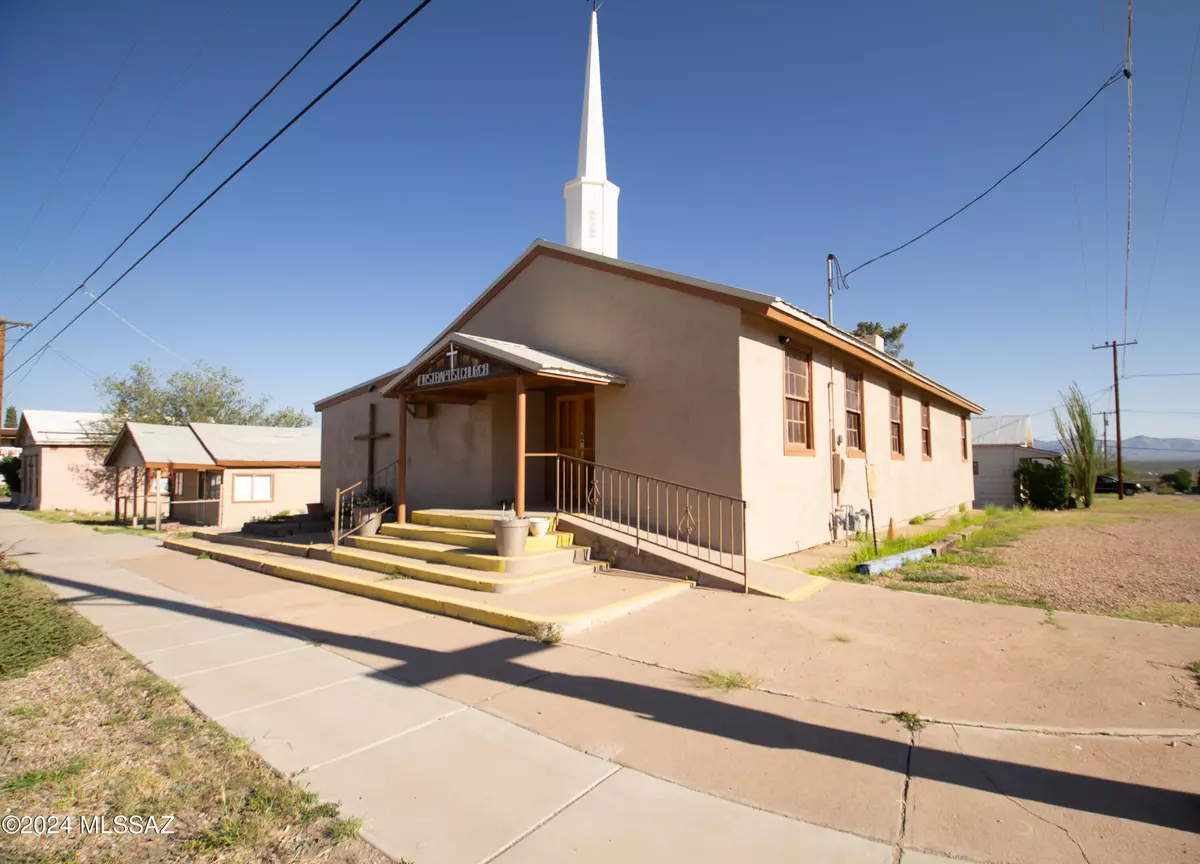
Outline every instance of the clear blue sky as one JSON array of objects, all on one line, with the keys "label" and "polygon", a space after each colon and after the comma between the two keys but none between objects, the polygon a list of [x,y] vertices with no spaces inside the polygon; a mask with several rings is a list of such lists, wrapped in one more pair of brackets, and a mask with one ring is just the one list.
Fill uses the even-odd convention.
[{"label": "clear blue sky", "polygon": [[[752,3],[608,0],[600,16],[609,177],[621,187],[621,256],[635,261],[781,296],[820,315],[825,309],[825,255],[833,250],[847,269],[926,228],[986,187],[1056,128],[1124,58],[1124,4],[1103,0],[979,4],[946,2]],[[405,362],[537,237],[562,242],[564,228],[562,184],[574,174],[590,4],[578,0],[438,0],[288,133],[108,297],[114,309],[181,356],[229,367],[279,403],[300,406]],[[346,6],[349,0],[161,0],[134,0],[105,2],[6,3],[0,11],[0,269],[1,311],[10,318],[35,320],[86,274],[153,203]],[[1089,393],[1110,384],[1110,358],[1090,345],[1121,333],[1125,218],[1125,90],[1112,86],[1062,138],[984,201],[922,242],[861,272],[836,299],[835,323],[908,320],[907,353],[922,370],[995,412],[1043,412],[1074,379]],[[1147,286],[1200,8],[1192,3],[1135,3],[1134,226],[1130,305],[1128,373],[1200,371],[1200,294],[1190,251],[1200,230],[1200,92],[1193,92],[1148,305]],[[149,227],[90,284],[97,291],[414,4],[368,0]],[[98,376],[120,372],[140,358],[167,372],[181,362],[97,307],[55,344]],[[1133,411],[1196,411],[1200,377],[1124,381],[1125,433],[1200,437],[1200,417],[1144,414]],[[89,378],[49,353],[6,400],[23,408],[93,409],[98,406]],[[145,35],[57,185],[54,179],[142,25]],[[142,129],[138,144],[70,236],[71,227]],[[58,327],[41,329],[9,356],[10,369]],[[194,62],[147,127],[147,122],[194,55]],[[1050,433],[1049,414],[1035,416],[1035,433]],[[29,222],[49,191],[47,204],[22,244]]]}]

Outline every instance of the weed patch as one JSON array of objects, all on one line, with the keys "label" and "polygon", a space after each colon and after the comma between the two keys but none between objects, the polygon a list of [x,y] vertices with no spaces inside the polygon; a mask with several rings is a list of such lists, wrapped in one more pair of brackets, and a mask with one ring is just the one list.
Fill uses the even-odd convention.
[{"label": "weed patch", "polygon": [[926,725],[926,721],[917,714],[905,711],[893,713],[892,717],[912,733],[923,729]]},{"label": "weed patch", "polygon": [[19,570],[0,562],[0,621],[5,622],[0,634],[0,680],[18,677],[96,637],[100,633],[92,624],[61,603],[50,588]]},{"label": "weed patch", "polygon": [[551,645],[557,644],[563,640],[563,633],[562,628],[558,624],[546,622],[540,622],[534,625],[532,636],[536,639],[544,644]]},{"label": "weed patch", "polygon": [[753,689],[759,684],[759,678],[737,671],[724,671],[713,669],[702,669],[695,676],[698,685],[706,689],[713,689],[728,692],[738,689]]}]

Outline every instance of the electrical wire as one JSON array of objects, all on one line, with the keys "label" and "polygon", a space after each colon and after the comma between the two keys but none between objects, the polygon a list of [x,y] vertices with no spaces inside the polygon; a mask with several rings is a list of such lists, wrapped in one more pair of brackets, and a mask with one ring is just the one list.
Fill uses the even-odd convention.
[{"label": "electrical wire", "polygon": [[238,0],[231,0],[223,15],[199,46],[186,65],[176,77],[170,87],[146,120],[142,127],[92,196],[69,230],[29,284],[27,291],[33,290],[49,267],[57,257],[113,178],[125,163],[130,155],[193,66],[228,18]]},{"label": "electrical wire", "polygon": [[1172,373],[1142,373],[1130,375],[1121,375],[1121,379],[1136,378],[1150,378],[1173,377],[1191,377],[1200,376],[1200,372],[1174,372]]},{"label": "electrical wire", "polygon": [[[1128,313],[1132,226],[1133,180],[1132,149],[1132,62],[1131,58],[1132,36],[1132,0],[1128,0],[1127,34],[1126,47],[1125,74],[1127,86],[1127,215],[1124,284],[1123,342],[1128,343]],[[1122,370],[1123,372],[1128,348],[1122,347],[1121,356]]]},{"label": "electrical wire", "polygon": [[234,132],[281,86],[312,52],[354,12],[363,0],[355,0],[286,71],[209,149],[199,161],[195,163],[175,185],[121,241],[82,282],[62,299],[7,349],[5,356],[39,326],[61,308],[70,298],[83,289],[87,284],[193,175]]},{"label": "electrical wire", "polygon": [[94,382],[99,380],[99,376],[90,370],[78,361],[62,352],[55,345],[51,344],[46,347],[61,359],[77,371],[83,374]]},{"label": "electrical wire", "polygon": [[198,364],[179,354],[161,342],[152,337],[116,311],[110,306],[97,298],[95,294],[87,291],[87,296],[92,297],[97,303],[120,321],[151,343],[162,350],[172,355],[186,363],[197,368],[201,368]]},{"label": "electrical wire", "polygon": [[[433,0],[423,0],[414,9],[355,61],[241,164],[120,275],[59,330],[47,343],[52,342],[64,333],[147,258],[261,154],[363,63],[430,4]],[[28,358],[17,366],[5,379],[29,362]]]},{"label": "electrical wire", "polygon": [[[1084,238],[1084,230],[1079,197],[1078,168],[1078,159],[1073,141],[1068,138],[1067,143],[1070,154],[1074,208],[1077,222],[1082,278],[1082,286],[1085,303],[1085,314],[1089,331],[1091,326],[1090,290]],[[1050,0],[1050,5],[1057,56],[1057,73],[1058,93],[1064,113],[1068,110],[1064,85],[1064,62],[1055,0]]]},{"label": "electrical wire", "polygon": [[1036,156],[1062,133],[1105,90],[1124,76],[1128,76],[1128,71],[1122,68],[1108,77],[1105,81],[1074,114],[1048,138],[1020,162],[984,191],[948,216],[906,242],[883,253],[869,259],[846,272],[846,277],[915,243],[947,223],[984,198]]},{"label": "electrical wire", "polygon": [[1168,178],[1159,227],[1151,260],[1145,292],[1135,331],[1135,339],[1140,330],[1147,308],[1163,232],[1184,126],[1196,64],[1197,52],[1200,47],[1200,22],[1198,22],[1193,45],[1186,86]]},{"label": "electrical wire", "polygon": [[30,233],[59,184],[64,174],[112,91],[114,86],[126,67],[130,58],[146,32],[163,0],[156,0],[150,12],[104,92],[76,141],[17,245],[0,273],[0,281],[7,273],[9,268],[26,241]]}]

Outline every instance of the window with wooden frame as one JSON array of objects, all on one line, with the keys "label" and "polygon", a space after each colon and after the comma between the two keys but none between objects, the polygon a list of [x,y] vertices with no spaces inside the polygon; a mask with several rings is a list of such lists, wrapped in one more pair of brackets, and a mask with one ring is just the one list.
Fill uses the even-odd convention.
[{"label": "window with wooden frame", "polygon": [[967,461],[969,457],[968,423],[967,418],[964,416],[960,418],[961,430],[962,461]]},{"label": "window with wooden frame", "polygon": [[171,494],[173,497],[182,498],[184,486],[184,471],[174,471],[171,476],[172,484]]},{"label": "window with wooden frame", "polygon": [[846,443],[847,455],[865,456],[864,403],[864,381],[861,373],[847,370],[845,374]]},{"label": "window with wooden frame", "polygon": [[236,503],[245,503],[268,502],[273,501],[273,474],[234,474],[232,501]]},{"label": "window with wooden frame", "polygon": [[904,454],[903,405],[902,391],[897,388],[889,391],[890,436],[892,457],[897,458],[903,458]]},{"label": "window with wooden frame", "polygon": [[784,384],[785,439],[785,455],[813,454],[811,392],[811,355],[807,352],[786,348],[785,353]]},{"label": "window with wooden frame", "polygon": [[932,458],[931,424],[930,415],[930,403],[922,401],[920,409],[921,429],[921,439],[922,457],[927,460]]}]

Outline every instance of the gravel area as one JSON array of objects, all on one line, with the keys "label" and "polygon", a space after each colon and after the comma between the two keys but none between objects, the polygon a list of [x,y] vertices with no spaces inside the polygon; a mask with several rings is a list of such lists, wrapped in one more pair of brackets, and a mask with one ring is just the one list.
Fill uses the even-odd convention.
[{"label": "gravel area", "polygon": [[1179,603],[1200,604],[1200,501],[1193,507],[1176,507],[1159,512],[1149,509],[1137,513],[1136,521],[1101,520],[1096,524],[1053,525],[1021,536],[1012,546],[987,549],[1005,563],[1000,566],[984,567],[953,566],[953,572],[971,578],[954,586],[961,589],[986,588],[1025,599],[1043,601],[1055,608],[1112,614],[1147,603]]}]

